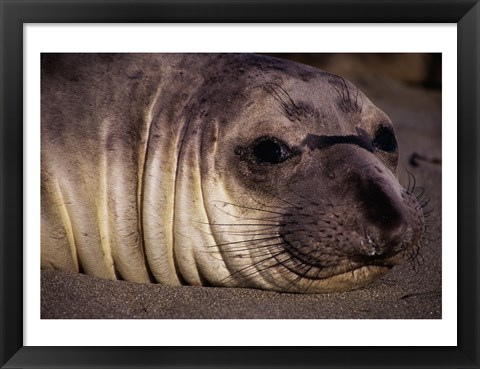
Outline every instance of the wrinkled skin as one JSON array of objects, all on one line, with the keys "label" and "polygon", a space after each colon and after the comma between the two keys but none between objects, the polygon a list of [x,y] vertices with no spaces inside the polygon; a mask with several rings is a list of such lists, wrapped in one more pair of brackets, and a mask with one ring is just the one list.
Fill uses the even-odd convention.
[{"label": "wrinkled skin", "polygon": [[356,88],[341,78],[300,64],[253,55],[173,54],[42,55],[42,267],[78,271],[105,278],[178,285],[183,284],[262,288],[279,291],[316,293],[360,288],[385,274],[394,266],[413,259],[418,252],[424,229],[422,209],[414,196],[399,185],[396,176],[398,149],[391,121]]}]

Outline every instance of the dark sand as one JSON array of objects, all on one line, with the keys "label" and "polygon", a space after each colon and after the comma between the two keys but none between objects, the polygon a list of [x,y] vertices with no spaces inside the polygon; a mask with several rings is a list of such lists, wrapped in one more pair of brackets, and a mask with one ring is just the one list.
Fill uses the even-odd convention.
[{"label": "dark sand", "polygon": [[[408,183],[407,170],[414,174],[417,185],[425,188],[425,196],[431,200],[426,210],[432,211],[428,221],[430,243],[422,248],[417,271],[408,264],[394,268],[388,275],[363,289],[349,292],[308,295],[279,293],[249,289],[234,289],[206,287],[173,287],[104,280],[84,275],[55,271],[41,271],[41,317],[45,319],[69,318],[76,319],[134,318],[203,319],[207,318],[292,319],[441,319],[441,277],[441,161],[441,109],[441,92],[438,86],[431,88],[439,82],[429,74],[431,69],[422,58],[414,58],[410,56],[387,60],[357,60],[349,64],[347,56],[314,60],[318,67],[342,75],[360,87],[373,102],[387,113],[394,123],[400,148],[399,179],[405,187]],[[418,161],[418,166],[413,166],[408,162],[413,152],[434,160]]]}]

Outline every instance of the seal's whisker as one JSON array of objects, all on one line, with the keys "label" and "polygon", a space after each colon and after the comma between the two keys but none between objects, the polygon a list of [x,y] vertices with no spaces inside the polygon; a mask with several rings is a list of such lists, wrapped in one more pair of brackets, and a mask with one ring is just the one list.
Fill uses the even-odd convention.
[{"label": "seal's whisker", "polygon": [[[245,230],[233,232],[230,230],[216,231],[216,233],[221,233],[230,235],[247,236],[253,236],[264,235],[266,236],[271,235],[284,236],[289,235],[295,233],[307,232],[309,230],[303,227],[305,223],[303,223],[301,228],[291,228],[287,231],[279,232],[281,227],[274,226],[263,228],[251,230]],[[317,236],[316,239],[320,240],[325,237]],[[271,231],[267,233],[258,233],[265,231]],[[296,222],[292,222],[291,224],[296,224]]]},{"label": "seal's whisker", "polygon": [[[267,208],[278,209],[282,210],[283,209],[288,209],[291,207],[289,206],[282,205],[278,205],[272,206],[274,205],[268,205],[263,202],[262,202],[253,196],[251,194],[250,198],[255,202],[261,206],[263,208]],[[269,195],[271,195],[270,192]]]},{"label": "seal's whisker", "polygon": [[224,203],[222,204],[230,205],[234,207],[236,207],[248,210],[260,211],[269,213],[281,215],[282,217],[287,216],[292,216],[292,214],[290,213],[286,213],[278,212],[270,210],[267,210],[259,208],[255,208],[242,205],[235,204],[223,201],[216,200],[218,201],[213,201],[215,202]]},{"label": "seal's whisker", "polygon": [[311,287],[313,284],[315,280],[322,279],[318,277],[322,271],[322,269],[318,269],[317,273],[316,273],[315,277],[311,278],[310,282],[309,283],[306,288],[305,287],[304,293],[308,293],[308,291]]},{"label": "seal's whisker", "polygon": [[421,249],[418,245],[409,250],[407,254],[406,261],[409,262],[414,270],[417,270],[418,266],[422,265],[424,261],[423,257],[421,255]]},{"label": "seal's whisker", "polygon": [[322,197],[323,203],[319,203],[318,201],[314,201],[314,200],[303,195],[292,189],[289,189],[289,193],[292,193],[299,198],[309,205],[319,206],[333,206],[333,202],[329,197],[327,189],[317,188],[317,190],[322,192],[323,193]]},{"label": "seal's whisker", "polygon": [[426,248],[433,252],[434,252],[434,249],[429,245],[434,241],[432,241],[428,239],[424,239],[422,238],[419,242],[421,248]]},{"label": "seal's whisker", "polygon": [[[345,79],[337,75],[331,74],[328,82],[337,93],[342,103],[340,107],[344,112],[351,111],[358,113],[362,112],[363,105],[358,104],[358,99],[359,91],[357,87],[348,85]],[[355,88],[355,97],[351,89],[351,88]],[[356,99],[353,101],[353,97]]]},{"label": "seal's whisker", "polygon": [[363,105],[364,101],[362,96],[360,95],[360,91],[357,87],[356,91],[355,104],[355,105],[358,111],[361,112],[363,109]]},{"label": "seal's whisker", "polygon": [[[284,269],[279,271],[280,274],[285,273],[293,273],[300,277],[296,279],[297,282],[303,279],[307,279],[312,282],[316,280],[328,279],[329,276],[324,277],[320,277],[320,273],[327,271],[331,271],[332,274],[336,268],[334,267],[323,265],[313,265],[315,264],[308,265],[297,259],[294,255],[290,254],[288,258],[284,260],[278,261],[277,266],[282,266]],[[317,270],[315,276],[309,277],[307,275],[310,270],[316,268]],[[295,267],[293,267],[293,264],[289,265],[288,266],[287,262],[295,262]]]},{"label": "seal's whisker", "polygon": [[255,217],[253,216],[247,216],[239,215],[235,218],[245,220],[265,221],[279,221],[288,217],[292,216],[291,214],[285,217],[280,215],[276,215],[266,216],[268,215]]},{"label": "seal's whisker", "polygon": [[[275,273],[281,275],[285,273],[291,274],[292,273],[299,275],[301,278],[297,279],[298,282],[301,279],[312,279],[306,275],[310,269],[314,268],[319,269],[316,275],[313,279],[322,279],[318,277],[321,271],[329,268],[322,265],[318,265],[313,264],[307,265],[297,257],[289,252],[282,248],[280,252],[273,254],[268,258],[263,259],[259,261],[258,265],[269,260],[275,259],[276,263],[262,269],[260,269],[250,274],[250,275],[255,273],[260,272],[269,268],[276,268],[280,266],[284,269],[278,269]],[[279,260],[278,257],[282,256],[282,255],[287,257],[282,260]],[[295,269],[292,264],[290,267],[287,263],[291,263],[295,263],[296,267]],[[273,245],[283,245],[284,242]],[[313,263],[316,260],[310,259]],[[302,271],[302,269],[307,269],[306,271]],[[263,256],[263,254],[258,256]]]},{"label": "seal's whisker", "polygon": [[[243,272],[249,269],[254,268],[255,268],[265,262],[271,260],[277,255],[280,255],[285,252],[282,250],[275,254],[269,255],[269,256],[265,258],[250,264],[242,268],[241,268],[230,274],[221,281],[223,281],[227,280],[237,275],[241,275],[248,278],[249,274],[245,275],[243,275]],[[251,274],[255,274],[259,271],[255,271]]]},{"label": "seal's whisker", "polygon": [[408,193],[413,193],[416,187],[416,180],[415,175],[404,166],[403,167],[403,168],[407,174],[408,178],[408,184],[406,189]]},{"label": "seal's whisker", "polygon": [[228,235],[246,236],[250,237],[255,236],[275,236],[273,235],[279,236],[279,233],[277,232],[259,233],[248,232],[242,233],[236,232],[238,233],[228,233]]},{"label": "seal's whisker", "polygon": [[[289,261],[292,258],[290,257],[285,260],[279,261],[278,262],[277,257],[285,253],[281,252],[280,252],[270,257],[263,260],[254,267],[256,267],[266,262],[266,261],[270,261],[275,260],[276,262],[270,265],[266,265],[265,267],[256,269],[252,272],[244,275],[247,276],[251,276],[257,274],[261,274],[265,271],[271,269],[276,269],[276,274],[280,275],[284,272],[291,272],[287,269],[285,269],[284,263]],[[284,268],[284,270],[275,268],[282,267]]]},{"label": "seal's whisker", "polygon": [[412,177],[413,182],[412,189],[408,191],[411,193],[413,193],[413,190],[414,192],[417,184],[417,180],[413,174],[414,173],[409,172],[409,173]]},{"label": "seal's whisker", "polygon": [[426,218],[426,221],[431,221],[428,218],[432,216],[434,208],[433,210],[433,208],[427,211],[424,211],[424,218]]},{"label": "seal's whisker", "polygon": [[247,217],[240,215],[236,215],[229,212],[223,209],[219,209],[217,206],[217,208],[226,214],[234,218],[244,220],[263,221],[273,221],[277,222],[284,219],[285,217],[278,215],[280,216],[265,217],[267,216],[259,217]]},{"label": "seal's whisker", "polygon": [[245,247],[244,244],[248,245],[250,249],[254,249],[259,245],[279,238],[281,237],[277,234],[267,237],[255,238],[247,240],[227,242],[222,244],[207,246],[210,247],[221,246],[223,251],[224,250],[231,249],[241,247]]},{"label": "seal's whisker", "polygon": [[[278,248],[277,246],[281,246],[284,242],[279,242],[264,244],[262,246],[263,241],[252,247],[245,246],[241,245],[237,245],[219,250],[220,251],[203,251],[206,253],[215,255],[216,254],[229,254],[229,257],[235,258],[256,257],[254,258],[263,257],[268,257],[262,260],[271,259],[272,255],[271,249],[280,250],[284,253],[283,249]],[[266,253],[264,249],[269,249]],[[246,254],[239,254],[243,252]],[[250,265],[255,265],[254,263]],[[236,254],[238,255],[231,255]]]},{"label": "seal's whisker", "polygon": [[424,218],[428,218],[429,217],[433,214],[434,210],[433,208],[431,209],[430,209],[426,211],[423,212]]},{"label": "seal's whisker", "polygon": [[[299,275],[294,279],[292,281],[288,286],[286,290],[287,292],[290,291],[291,288],[303,279],[305,279],[308,273],[313,267],[313,265],[312,265],[308,267],[308,268],[305,272],[300,275]],[[313,279],[310,283],[310,286],[312,282],[313,284]],[[317,272],[320,273],[320,272],[321,271]],[[308,287],[307,288],[308,290]]]},{"label": "seal's whisker", "polygon": [[[306,287],[303,291],[303,293],[308,293],[308,291],[313,284],[316,278],[314,279],[315,278],[310,278],[310,281]],[[321,270],[318,271],[316,276],[318,277],[319,273],[320,275]]]},{"label": "seal's whisker", "polygon": [[428,199],[424,200],[424,201],[420,203],[422,209],[423,209],[428,206],[429,202],[430,204],[430,199]]},{"label": "seal's whisker", "polygon": [[207,248],[216,247],[228,246],[230,245],[244,243],[249,243],[257,241],[269,240],[274,239],[279,237],[280,236],[275,236],[273,237],[267,237],[258,239],[250,240],[234,241],[226,243],[212,245],[206,246]]},{"label": "seal's whisker", "polygon": [[[265,252],[265,250],[263,249],[268,248],[275,247],[275,249],[280,250],[282,250],[279,248],[274,246],[279,246],[283,243],[275,243],[273,244],[265,245],[257,247],[252,251],[252,250],[249,250],[249,255],[256,257],[271,257],[271,252]],[[283,253],[283,249],[281,252]]]},{"label": "seal's whisker", "polygon": [[[245,259],[246,257],[251,255],[251,250],[228,250],[228,252],[210,252],[206,251],[204,252],[213,255],[217,255],[219,254],[225,256],[225,255],[229,257],[229,259]],[[256,258],[263,257],[265,261],[266,260],[271,259],[271,253],[261,249],[264,248],[270,247],[276,244],[271,244],[273,245],[266,245],[258,248],[254,250],[253,254]],[[248,251],[248,254],[245,253]]]},{"label": "seal's whisker", "polygon": [[265,91],[271,95],[279,104],[282,109],[290,115],[297,114],[297,115],[301,113],[301,109],[299,107],[284,88],[280,85],[274,82],[266,82],[263,87]]},{"label": "seal's whisker", "polygon": [[408,179],[407,192],[410,192],[411,180],[411,174],[405,167],[405,169],[407,172]]},{"label": "seal's whisker", "polygon": [[285,89],[281,85],[274,83],[272,84],[276,85],[279,88],[288,99],[291,104],[296,108],[298,109],[298,106],[293,99]]},{"label": "seal's whisker", "polygon": [[425,217],[424,215],[424,233],[428,233],[431,229],[431,227],[433,223],[433,219],[432,219],[428,217],[432,214],[430,211],[429,216]]},{"label": "seal's whisker", "polygon": [[229,230],[224,230],[218,231],[215,233],[222,234],[226,234],[234,236],[246,236],[267,235],[271,235],[278,234],[278,227],[271,227],[274,229],[268,233],[258,233],[256,232],[267,231],[270,229],[268,228],[263,229],[249,230],[239,231],[233,232]]},{"label": "seal's whisker", "polygon": [[257,251],[261,250],[266,248],[270,248],[274,246],[279,246],[282,244],[280,243],[268,243],[270,244],[260,245],[255,245],[252,249],[252,247],[239,246],[235,246],[231,248],[227,248],[220,250],[223,253],[234,253],[241,252],[243,251],[248,252],[247,256],[256,256],[254,257],[262,256],[266,256],[271,254],[264,254],[254,253]]},{"label": "seal's whisker", "polygon": [[[265,224],[224,224],[220,225],[216,224],[203,223],[206,225],[210,225],[209,230],[212,230],[212,226],[221,226],[216,228],[221,228],[219,229],[215,229],[215,234],[241,235],[246,236],[251,236],[260,235],[259,232],[270,231],[269,233],[265,233],[262,235],[274,235],[278,234],[279,225],[275,225]],[[207,235],[214,236],[212,232],[201,229],[198,227],[194,226],[197,230]],[[238,230],[233,232],[230,228],[237,226],[241,226],[242,228],[238,228]],[[249,228],[244,230],[242,229],[244,226],[248,226]],[[222,229],[221,227],[226,227],[226,229]],[[258,228],[260,226],[263,228]]]},{"label": "seal's whisker", "polygon": [[277,195],[270,192],[265,192],[269,195],[285,203],[291,207],[292,208],[297,210],[301,210],[304,208],[301,206],[299,206],[290,202],[283,198]]},{"label": "seal's whisker", "polygon": [[417,201],[421,201],[420,200],[423,196],[425,193],[425,188],[423,187],[419,187],[417,188],[421,191],[420,192],[416,197]]},{"label": "seal's whisker", "polygon": [[311,204],[315,206],[319,206],[323,205],[319,203],[318,202],[313,200],[309,198],[307,198],[303,195],[300,194],[296,191],[292,189],[289,190],[289,191],[298,197],[303,200],[308,204]]},{"label": "seal's whisker", "polygon": [[316,277],[311,278],[311,280],[304,292],[304,293],[308,293],[307,292],[310,288],[315,280],[321,279],[323,278],[319,277],[321,272],[322,272],[322,269],[320,268],[318,268],[318,270],[315,276]]},{"label": "seal's whisker", "polygon": [[272,228],[286,225],[286,223],[276,223],[272,222],[272,223],[226,223],[204,223],[206,224],[210,224],[215,227],[218,226],[238,227],[249,226],[271,226]]},{"label": "seal's whisker", "polygon": [[421,239],[425,241],[428,241],[430,243],[434,241],[425,235],[422,235],[422,238]]}]

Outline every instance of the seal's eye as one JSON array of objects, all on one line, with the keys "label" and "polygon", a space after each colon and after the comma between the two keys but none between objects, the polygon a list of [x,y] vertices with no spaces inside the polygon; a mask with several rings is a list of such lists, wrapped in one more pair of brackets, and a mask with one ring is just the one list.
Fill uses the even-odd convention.
[{"label": "seal's eye", "polygon": [[273,137],[261,137],[256,140],[252,146],[252,152],[254,156],[258,161],[273,164],[277,164],[282,162],[286,160],[292,156],[292,152],[287,145],[278,139]]},{"label": "seal's eye", "polygon": [[380,126],[377,130],[375,137],[373,141],[373,146],[378,149],[383,151],[390,152],[394,152],[397,148],[397,142],[393,131],[390,127],[386,126]]}]

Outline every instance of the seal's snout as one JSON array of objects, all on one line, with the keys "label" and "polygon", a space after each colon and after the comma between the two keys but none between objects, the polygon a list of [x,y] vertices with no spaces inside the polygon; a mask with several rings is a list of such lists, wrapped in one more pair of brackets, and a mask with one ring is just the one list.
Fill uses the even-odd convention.
[{"label": "seal's snout", "polygon": [[358,190],[360,202],[365,205],[367,218],[374,224],[381,224],[382,228],[395,229],[402,221],[402,217],[401,204],[394,191],[381,182],[370,179],[366,181],[361,181]]},{"label": "seal's snout", "polygon": [[410,243],[409,239],[412,233],[412,225],[415,220],[409,213],[405,205],[405,201],[402,197],[402,190],[400,186],[386,178],[375,176],[376,177],[364,178],[359,179],[357,189],[357,195],[364,208],[364,213],[368,222],[369,226],[365,228],[365,241],[361,250],[366,256],[377,257],[390,257],[402,251]]}]

